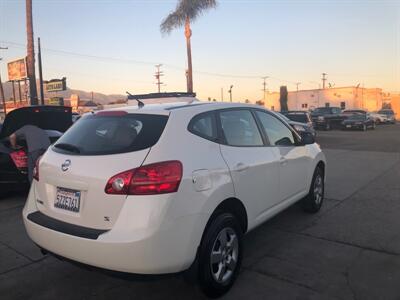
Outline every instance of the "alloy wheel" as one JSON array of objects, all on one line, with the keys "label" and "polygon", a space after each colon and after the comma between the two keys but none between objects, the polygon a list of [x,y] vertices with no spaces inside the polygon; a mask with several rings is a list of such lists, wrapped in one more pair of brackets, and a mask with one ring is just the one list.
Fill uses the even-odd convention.
[{"label": "alloy wheel", "polygon": [[314,196],[315,202],[318,206],[321,204],[323,197],[323,180],[321,175],[319,174],[318,174],[315,179],[314,184]]},{"label": "alloy wheel", "polygon": [[212,275],[215,281],[219,283],[225,283],[229,281],[233,275],[236,268],[239,256],[239,246],[238,237],[234,230],[228,227],[221,230],[214,242],[211,253],[210,258],[210,266]]}]

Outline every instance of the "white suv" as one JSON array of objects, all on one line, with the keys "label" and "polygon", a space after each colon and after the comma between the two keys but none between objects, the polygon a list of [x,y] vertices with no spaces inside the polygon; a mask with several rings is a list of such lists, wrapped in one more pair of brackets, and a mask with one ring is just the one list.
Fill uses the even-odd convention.
[{"label": "white suv", "polygon": [[160,274],[175,273],[187,270],[196,275],[204,292],[209,296],[219,296],[229,290],[238,274],[242,257],[242,236],[300,199],[305,211],[317,213],[323,201],[326,164],[324,155],[312,137],[307,136],[302,139],[287,123],[272,112],[253,105],[197,102],[191,103],[175,103],[129,107],[94,113],[80,119],[45,153],[37,164],[33,183],[23,213],[25,227],[31,239],[45,251],[74,261],[108,270],[140,274]]}]

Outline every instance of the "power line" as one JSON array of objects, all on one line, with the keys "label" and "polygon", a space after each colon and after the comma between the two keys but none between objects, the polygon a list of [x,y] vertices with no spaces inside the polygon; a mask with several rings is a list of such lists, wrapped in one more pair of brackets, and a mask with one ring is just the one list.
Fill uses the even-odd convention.
[{"label": "power line", "polygon": [[[92,55],[62,50],[53,49],[49,48],[42,48],[42,50],[48,52],[60,55],[72,56],[90,59],[104,61],[112,61],[125,64],[128,63],[132,64],[151,65],[153,66],[158,64],[158,62],[153,62],[136,60],[121,58],[109,57]],[[210,72],[198,70],[193,73],[204,75],[227,78],[252,79],[257,79],[263,76],[257,75],[240,75],[221,73],[214,72]],[[18,43],[7,41],[0,41],[0,42],[9,44],[17,48],[22,48],[26,45],[22,43]],[[283,79],[271,76],[267,77],[271,79],[280,82],[284,82],[292,84],[296,84],[296,82]],[[170,64],[163,64],[165,67],[181,71],[186,69],[186,68]]]}]

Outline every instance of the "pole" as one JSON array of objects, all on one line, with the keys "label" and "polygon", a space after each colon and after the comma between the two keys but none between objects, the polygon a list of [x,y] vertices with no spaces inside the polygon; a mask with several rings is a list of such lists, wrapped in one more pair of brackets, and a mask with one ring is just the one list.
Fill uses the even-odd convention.
[{"label": "pole", "polygon": [[162,92],[161,91],[161,85],[164,83],[162,82],[161,81],[161,76],[164,76],[162,71],[160,71],[160,66],[161,68],[162,64],[159,64],[155,66],[157,69],[157,70],[154,76],[156,78],[156,82],[158,93]]},{"label": "pole", "polygon": [[26,18],[27,40],[27,68],[29,81],[30,101],[30,105],[38,105],[37,92],[36,82],[35,69],[35,61],[34,48],[33,27],[32,4],[32,0],[26,0]]},{"label": "pole", "polygon": [[223,103],[224,99],[223,88],[221,88],[221,100]]},{"label": "pole", "polygon": [[297,82],[296,85],[296,109],[298,109],[298,88],[301,83],[302,82]]},{"label": "pole", "polygon": [[327,80],[326,75],[328,74],[326,73],[322,73],[322,79],[323,89],[325,89],[325,84]]},{"label": "pole", "polygon": [[20,81],[18,81],[18,85],[19,97],[19,102],[22,103],[21,90],[21,86]]},{"label": "pole", "polygon": [[39,73],[40,91],[40,97],[41,105],[44,105],[44,91],[43,87],[44,87],[43,83],[42,66],[41,50],[40,37],[38,39],[38,63]]},{"label": "pole", "polygon": [[14,81],[12,81],[12,88],[13,94],[14,108],[16,108],[16,101],[15,88]]},{"label": "pole", "polygon": [[228,91],[230,95],[230,102],[232,102],[232,91],[233,85],[231,85],[229,91]]},{"label": "pole", "polygon": [[266,87],[267,85],[266,80],[268,77],[269,76],[264,76],[263,78],[262,76],[263,82],[263,90],[262,88],[263,94],[263,100],[265,103],[266,97]]},{"label": "pole", "polygon": [[[8,113],[7,112],[6,107],[6,102],[4,92],[3,86],[1,78],[1,71],[0,73],[0,95],[2,98],[4,114]],[[8,47],[0,47],[0,50],[4,50],[8,49]],[[0,58],[1,61],[3,59],[1,58]]]},{"label": "pole", "polygon": [[0,94],[2,98],[3,106],[4,114],[6,114],[7,113],[6,108],[6,104],[4,92],[3,86],[1,78],[1,73],[0,76]]}]

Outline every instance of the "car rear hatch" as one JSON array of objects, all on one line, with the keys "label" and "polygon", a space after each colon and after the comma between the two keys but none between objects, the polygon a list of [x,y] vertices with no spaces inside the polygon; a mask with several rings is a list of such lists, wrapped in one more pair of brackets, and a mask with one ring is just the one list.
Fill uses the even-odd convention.
[{"label": "car rear hatch", "polygon": [[105,190],[108,180],[119,173],[140,167],[144,161],[152,146],[156,144],[164,129],[169,115],[141,113],[128,114],[124,111],[112,111],[110,112],[102,112],[84,117],[67,131],[45,155],[39,162],[39,179],[35,184],[35,193],[38,209],[47,216],[69,223],[85,227],[99,229],[110,229],[115,222],[126,200],[127,196],[123,194],[107,194]]},{"label": "car rear hatch", "polygon": [[34,125],[45,130],[55,130],[60,132],[64,132],[72,125],[72,118],[71,107],[57,106],[32,106],[28,107],[24,107],[14,110],[7,114],[0,133],[0,139],[7,137],[23,126],[26,125]]}]

